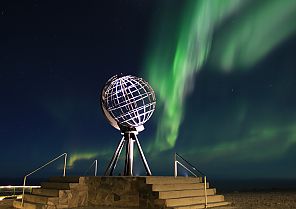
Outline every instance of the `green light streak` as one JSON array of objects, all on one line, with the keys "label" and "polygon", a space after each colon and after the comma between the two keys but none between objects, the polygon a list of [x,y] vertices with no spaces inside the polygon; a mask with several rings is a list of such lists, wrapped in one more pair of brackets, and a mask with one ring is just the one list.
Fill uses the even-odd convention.
[{"label": "green light streak", "polygon": [[95,159],[93,158],[97,157],[98,153],[92,152],[94,153],[89,152],[86,152],[82,153],[74,153],[70,155],[70,159],[68,165],[69,167],[73,167],[74,164],[78,161],[82,160],[86,160]]},{"label": "green light streak", "polygon": [[215,45],[212,58],[212,62],[220,68],[228,71],[238,67],[248,67],[254,64],[264,57],[276,46],[295,32],[296,26],[295,20],[296,18],[296,5],[295,1],[285,0],[280,1],[272,0],[259,1],[248,8],[244,11],[242,11],[242,15],[236,18],[234,22],[226,26],[226,28],[221,34],[217,35],[217,40],[215,40]]},{"label": "green light streak", "polygon": [[[288,37],[296,29],[295,18],[295,13],[296,5],[293,1],[287,0],[280,1],[276,0],[251,1],[243,0],[194,0],[186,2],[186,6],[183,12],[183,17],[181,23],[181,28],[177,28],[178,34],[176,40],[172,34],[166,33],[164,28],[177,23],[172,17],[167,17],[161,26],[160,33],[154,41],[154,48],[150,49],[146,63],[146,73],[149,81],[155,90],[158,97],[158,125],[154,143],[150,146],[150,150],[159,151],[167,150],[174,147],[177,139],[185,108],[186,97],[193,87],[193,83],[196,73],[199,72],[207,60],[210,55],[212,60],[219,68],[227,70],[244,66],[248,66],[255,63],[263,57],[269,52],[279,43]],[[235,23],[229,23],[228,18],[234,16]],[[214,33],[217,29],[219,32],[213,41]],[[218,30],[219,27],[226,28],[226,30]],[[213,54],[210,48],[214,48]]]},{"label": "green light streak", "polygon": [[157,45],[156,49],[151,54],[147,67],[148,75],[148,79],[156,91],[163,109],[158,126],[155,142],[150,149],[165,150],[174,147],[179,131],[180,123],[181,125],[184,109],[184,100],[187,94],[193,86],[194,75],[199,71],[207,59],[210,49],[214,26],[242,5],[242,1],[213,1],[189,1],[184,13],[185,14],[180,34],[176,44],[175,50],[166,50],[172,48],[169,41],[168,45],[161,40]]},{"label": "green light streak", "polygon": [[222,160],[229,162],[264,162],[268,160],[272,160],[277,158],[281,156],[289,150],[293,146],[296,144],[296,124],[287,125],[280,127],[265,126],[259,127],[255,127],[238,140],[233,139],[229,141],[229,139],[215,145],[199,147],[199,150],[188,148],[182,152],[193,156],[199,156],[199,160],[206,162],[212,162],[216,160]]}]

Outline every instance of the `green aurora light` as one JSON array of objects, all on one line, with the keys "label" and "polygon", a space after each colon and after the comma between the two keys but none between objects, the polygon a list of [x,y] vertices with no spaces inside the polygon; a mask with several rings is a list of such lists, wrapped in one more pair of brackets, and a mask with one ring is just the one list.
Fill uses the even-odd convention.
[{"label": "green aurora light", "polygon": [[275,0],[252,1],[248,0],[191,0],[186,2],[185,6],[181,13],[182,18],[179,25],[174,14],[165,13],[157,33],[153,38],[153,44],[149,50],[145,66],[145,74],[151,84],[155,90],[158,97],[158,119],[157,130],[154,142],[150,147],[150,150],[162,151],[170,149],[174,147],[177,139],[185,110],[186,96],[192,90],[196,73],[200,71],[208,59],[218,69],[228,72],[234,69],[245,69],[256,63],[265,56],[275,47],[290,36],[295,31],[296,27],[295,21],[296,15],[296,3],[290,0],[285,0],[281,1]]}]

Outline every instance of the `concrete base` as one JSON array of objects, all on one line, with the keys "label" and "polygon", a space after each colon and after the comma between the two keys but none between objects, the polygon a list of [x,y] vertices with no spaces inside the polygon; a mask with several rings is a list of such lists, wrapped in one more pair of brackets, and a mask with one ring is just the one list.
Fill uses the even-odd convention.
[{"label": "concrete base", "polygon": [[110,206],[133,207],[139,207],[141,205],[153,204],[149,202],[158,197],[152,192],[151,188],[146,183],[146,177],[85,177],[85,182],[88,187],[89,194],[88,198],[88,202],[89,206]]},{"label": "concrete base", "polygon": [[[200,178],[186,177],[163,177],[159,176],[139,177],[114,176],[112,177],[54,177],[49,179],[49,181],[41,184],[41,189],[33,189],[32,194],[26,194],[24,198],[25,202],[24,209],[55,209],[85,207],[100,207],[105,206],[114,207],[130,208],[173,209],[190,209],[205,208],[206,200],[207,199],[207,207],[213,207],[227,205],[222,195],[216,195],[216,189],[209,189],[209,183],[206,184],[207,190],[207,198],[205,196],[205,185]],[[14,201],[14,208],[21,208],[20,201]]]}]

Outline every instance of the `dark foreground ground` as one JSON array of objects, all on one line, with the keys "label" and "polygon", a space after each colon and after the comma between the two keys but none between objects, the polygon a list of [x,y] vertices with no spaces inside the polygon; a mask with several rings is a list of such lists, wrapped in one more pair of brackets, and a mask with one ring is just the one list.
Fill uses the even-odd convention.
[{"label": "dark foreground ground", "polygon": [[[291,190],[287,191],[264,191],[246,192],[242,192],[224,193],[225,200],[233,203],[228,207],[222,207],[225,209],[232,209],[236,208],[249,209],[296,209],[296,190]],[[5,200],[0,202],[0,209],[13,209],[12,204],[12,200]],[[89,209],[111,209],[108,207],[101,207],[99,208],[86,208]]]},{"label": "dark foreground ground", "polygon": [[242,192],[226,193],[224,194],[226,201],[232,202],[231,206],[235,208],[252,209],[290,209],[294,208],[296,209],[296,190],[290,190],[288,191],[264,191],[246,192]]}]

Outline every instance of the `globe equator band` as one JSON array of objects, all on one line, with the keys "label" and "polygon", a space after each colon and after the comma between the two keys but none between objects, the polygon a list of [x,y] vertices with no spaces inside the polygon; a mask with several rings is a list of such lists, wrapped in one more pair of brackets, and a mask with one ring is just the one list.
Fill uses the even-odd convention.
[{"label": "globe equator band", "polygon": [[[122,108],[127,107],[130,105],[128,104],[124,104],[124,102],[123,102],[116,104],[116,106],[113,106],[109,108],[108,107],[108,111],[112,111]],[[137,99],[135,99],[132,101],[136,103],[140,101],[141,101],[141,100],[146,98],[150,96],[150,94],[147,94],[147,95],[141,98],[142,97],[138,96]]]},{"label": "globe equator band", "polygon": [[[118,109],[129,105],[130,104],[125,104],[121,106],[118,105],[120,105],[124,103],[125,102],[122,102],[118,104],[116,105],[118,106],[114,107],[108,108],[108,111],[112,111]],[[146,98],[149,96],[148,92],[146,96],[141,98],[139,95],[138,97],[140,97],[132,102],[137,102],[143,100],[141,99]]]},{"label": "globe equator band", "polygon": [[[124,114],[117,117],[116,118],[116,119],[122,117],[124,117],[130,114],[132,114],[136,112],[136,110],[133,110],[129,112]],[[149,107],[154,104],[149,104],[138,108],[138,110],[142,110],[146,108],[147,107]],[[144,113],[140,114],[137,115],[141,115],[147,113],[153,112],[155,110],[150,110]]]}]

